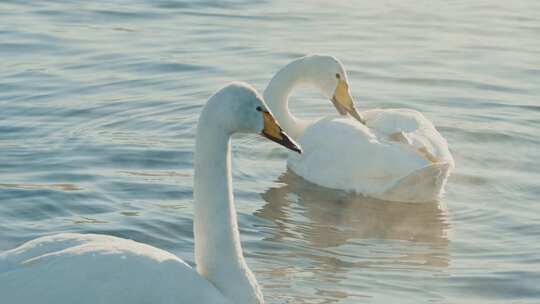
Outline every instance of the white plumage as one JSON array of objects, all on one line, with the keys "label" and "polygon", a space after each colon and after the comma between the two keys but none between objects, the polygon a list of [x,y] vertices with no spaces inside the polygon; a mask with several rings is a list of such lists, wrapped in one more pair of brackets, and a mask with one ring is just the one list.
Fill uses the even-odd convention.
[{"label": "white plumage", "polygon": [[43,237],[28,242],[17,248],[0,254],[0,290],[2,297],[2,302],[26,304],[37,303],[86,303],[90,304],[107,303],[227,303],[221,293],[214,286],[178,257],[168,252],[142,243],[106,235],[66,233]]},{"label": "white plumage", "polygon": [[[302,145],[304,153],[300,155],[290,154],[287,165],[297,174],[311,182],[326,187],[351,191],[386,200],[415,202],[438,200],[442,194],[447,177],[454,166],[454,162],[446,141],[427,118],[419,112],[411,109],[377,109],[357,112],[352,101],[349,108],[342,106],[336,96],[340,81],[346,83],[346,93],[350,96],[345,69],[338,60],[330,56],[311,55],[294,61],[279,71],[270,82],[264,94],[267,102],[286,132],[292,135]],[[332,116],[313,121],[302,120],[292,115],[288,108],[288,97],[294,87],[303,83],[312,84],[320,88],[324,95],[332,99],[338,111],[346,111],[358,117],[358,120],[348,115]]]}]

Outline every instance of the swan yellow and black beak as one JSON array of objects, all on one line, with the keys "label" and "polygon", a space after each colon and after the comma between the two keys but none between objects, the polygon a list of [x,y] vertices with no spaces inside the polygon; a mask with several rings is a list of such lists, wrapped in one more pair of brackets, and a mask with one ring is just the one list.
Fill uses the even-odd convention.
[{"label": "swan yellow and black beak", "polygon": [[355,107],[353,98],[352,98],[347,81],[340,79],[339,74],[337,74],[336,77],[338,79],[338,83],[331,101],[333,103],[337,110],[341,115],[345,115],[348,113],[353,117],[363,124],[365,124],[365,121],[362,116]]},{"label": "swan yellow and black beak", "polygon": [[259,109],[263,116],[264,126],[261,134],[267,138],[283,146],[301,154],[302,152],[301,147],[285,133],[278,124],[274,117],[266,110]]}]

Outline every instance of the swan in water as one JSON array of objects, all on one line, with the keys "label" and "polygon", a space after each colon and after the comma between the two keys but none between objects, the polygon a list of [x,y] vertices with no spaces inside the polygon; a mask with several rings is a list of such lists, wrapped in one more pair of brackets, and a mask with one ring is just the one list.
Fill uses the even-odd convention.
[{"label": "swan in water", "polygon": [[177,303],[248,304],[263,303],[263,297],[254,276],[245,262],[241,247],[231,184],[231,165],[230,136],[236,132],[257,132],[299,153],[301,149],[283,133],[257,92],[245,84],[232,84],[219,91],[209,99],[200,116],[197,129],[195,161],[194,192],[195,209],[194,232],[196,271],[176,256],[168,252],[142,243],[106,235],[66,233],[38,238],[6,252],[0,253],[0,294],[2,303],[28,304],[33,303]]},{"label": "swan in water", "polygon": [[[427,118],[417,111],[410,109],[375,109],[359,112],[356,108],[350,91],[347,73],[342,64],[334,56],[310,55],[295,60],[279,70],[269,83],[264,93],[265,100],[284,130],[304,148],[302,155],[289,155],[287,166],[304,179],[321,186],[359,193],[383,200],[408,202],[431,201],[438,200],[442,194],[447,177],[455,165],[446,141]],[[290,92],[299,84],[310,84],[320,89],[324,95],[330,99],[340,115],[330,116],[314,121],[297,118],[289,110],[288,105]]]}]

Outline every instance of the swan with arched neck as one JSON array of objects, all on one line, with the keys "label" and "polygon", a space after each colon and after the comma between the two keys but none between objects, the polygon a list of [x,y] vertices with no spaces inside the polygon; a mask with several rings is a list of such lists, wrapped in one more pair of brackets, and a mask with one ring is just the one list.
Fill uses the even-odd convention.
[{"label": "swan with arched neck", "polygon": [[[359,112],[351,93],[348,75],[342,63],[334,57],[323,55],[310,55],[294,60],[279,70],[269,83],[264,93],[265,100],[286,132],[301,144],[304,150],[303,155],[289,155],[288,166],[297,174],[311,182],[325,187],[350,191],[386,200],[418,202],[438,200],[444,192],[444,188],[447,178],[454,166],[454,161],[445,138],[438,132],[431,121],[418,111],[410,109],[373,109]],[[289,97],[294,88],[304,84],[315,86],[335,107],[339,114],[315,120],[300,119],[289,111]]]}]

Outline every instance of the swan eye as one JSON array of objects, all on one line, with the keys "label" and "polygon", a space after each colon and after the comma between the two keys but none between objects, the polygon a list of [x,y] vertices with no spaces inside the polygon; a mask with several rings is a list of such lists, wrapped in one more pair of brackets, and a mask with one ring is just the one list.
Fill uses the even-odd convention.
[{"label": "swan eye", "polygon": [[261,106],[259,106],[255,109],[258,110],[256,111],[263,112],[263,110]]},{"label": "swan eye", "polygon": [[335,73],[337,74],[335,75],[337,79],[340,79],[340,74],[339,73]]}]

